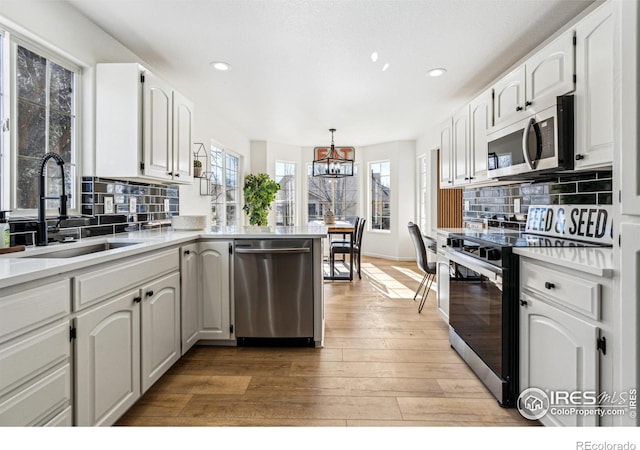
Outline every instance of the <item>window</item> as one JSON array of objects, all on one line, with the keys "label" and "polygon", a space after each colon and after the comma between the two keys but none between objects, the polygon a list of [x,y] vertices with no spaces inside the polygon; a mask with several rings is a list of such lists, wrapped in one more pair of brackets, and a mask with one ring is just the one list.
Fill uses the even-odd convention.
[{"label": "window", "polygon": [[370,230],[390,230],[390,162],[388,161],[369,163],[370,173],[370,217],[371,221]]},{"label": "window", "polygon": [[283,162],[275,162],[275,181],[280,184],[281,188],[276,195],[276,225],[281,226],[291,226],[295,225],[295,214],[296,176],[295,163]]},{"label": "window", "polygon": [[312,165],[308,165],[308,220],[322,220],[327,209],[331,208],[337,220],[338,219],[347,219],[357,216],[357,175],[358,173],[357,166],[354,166],[354,176],[340,178],[330,179],[312,176]]},{"label": "window", "polygon": [[[36,209],[38,204],[37,180],[41,158],[46,152],[54,152],[60,155],[65,162],[64,182],[69,201],[69,208],[74,210],[76,203],[76,101],[76,87],[79,70],[68,64],[53,60],[25,46],[16,44],[14,48],[15,74],[15,120],[13,120],[13,130],[15,134],[15,181],[14,205],[15,209]],[[54,161],[50,160],[47,166],[46,196],[58,196],[62,193],[60,172]],[[54,200],[47,203],[47,209],[57,209],[60,205]]]},{"label": "window", "polygon": [[240,223],[239,162],[239,157],[230,154],[224,150],[212,146],[211,153],[211,184],[212,206],[212,224],[215,226],[238,226]]}]

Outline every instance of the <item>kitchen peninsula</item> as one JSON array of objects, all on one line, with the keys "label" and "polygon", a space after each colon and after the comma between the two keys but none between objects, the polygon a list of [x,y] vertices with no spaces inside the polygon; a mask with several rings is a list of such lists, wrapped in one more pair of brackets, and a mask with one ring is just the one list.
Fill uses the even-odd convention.
[{"label": "kitchen peninsula", "polygon": [[[119,234],[108,238],[92,238],[73,243],[34,248],[0,257],[0,370],[4,375],[0,381],[0,424],[14,426],[58,424],[69,425],[111,425],[194,344],[238,345],[242,336],[244,345],[253,345],[258,338],[298,339],[300,343],[322,347],[324,332],[322,257],[322,239],[328,234],[325,227],[289,227],[263,228],[246,227],[191,231],[143,231]],[[260,277],[271,272],[263,272],[255,279],[237,278],[240,267],[244,277],[257,267],[285,267],[287,286],[303,273],[296,268],[301,257],[306,261],[307,277],[298,284],[308,286],[310,295],[300,296],[297,307],[306,312],[306,326],[284,330],[282,335],[260,335],[262,329],[277,329],[277,316],[273,314],[282,296]],[[249,322],[249,334],[238,335],[238,305],[234,300],[240,289],[248,283],[242,307],[260,311],[261,305],[250,305],[252,291],[259,301],[268,300],[270,311],[261,315],[275,322],[264,325]],[[299,258],[276,264],[272,258]],[[237,252],[256,260],[236,260]],[[299,314],[283,319],[288,323]]]}]

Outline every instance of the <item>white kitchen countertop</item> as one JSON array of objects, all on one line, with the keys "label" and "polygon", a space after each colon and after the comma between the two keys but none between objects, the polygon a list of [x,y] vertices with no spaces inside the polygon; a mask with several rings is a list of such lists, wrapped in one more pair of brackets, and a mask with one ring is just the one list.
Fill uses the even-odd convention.
[{"label": "white kitchen countertop", "polygon": [[528,247],[526,248],[514,248],[513,253],[521,256],[583,272],[602,277],[612,278],[615,268],[613,261],[613,252],[612,248],[594,247]]},{"label": "white kitchen countertop", "polygon": [[[28,247],[25,251],[0,255],[0,288],[8,287],[23,283],[88,267],[94,265],[194,241],[198,239],[271,239],[302,238],[322,238],[327,236],[327,228],[321,227],[275,227],[259,229],[252,227],[236,228],[232,227],[195,231],[175,231],[168,229],[140,231],[83,239],[77,242],[62,244],[53,244],[43,247]],[[34,256],[56,250],[86,246],[105,242],[137,242],[133,245],[69,258],[47,258]]]}]

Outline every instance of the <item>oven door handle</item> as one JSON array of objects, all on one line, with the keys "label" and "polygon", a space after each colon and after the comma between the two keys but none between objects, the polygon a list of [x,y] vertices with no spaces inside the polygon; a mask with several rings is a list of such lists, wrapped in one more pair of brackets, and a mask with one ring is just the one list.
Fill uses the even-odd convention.
[{"label": "oven door handle", "polygon": [[449,259],[485,276],[493,281],[497,281],[498,277],[502,277],[503,269],[490,264],[462,254],[458,252],[449,252]]},{"label": "oven door handle", "polygon": [[536,122],[534,118],[530,118],[524,128],[523,136],[522,141],[522,150],[524,158],[530,170],[534,170],[536,165],[537,165],[537,161],[532,161],[529,152],[529,147],[528,142],[529,132],[531,128]]}]

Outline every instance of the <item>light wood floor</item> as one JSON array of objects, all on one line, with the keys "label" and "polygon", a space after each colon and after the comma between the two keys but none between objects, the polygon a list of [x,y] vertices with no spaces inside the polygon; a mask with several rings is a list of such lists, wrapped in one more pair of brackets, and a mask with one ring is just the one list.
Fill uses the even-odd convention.
[{"label": "light wood floor", "polygon": [[435,310],[435,292],[430,293],[422,314],[417,313],[418,303],[411,300],[421,278],[415,264],[364,258],[362,281],[325,283],[326,338],[324,348],[274,348],[194,347],[123,416],[117,425],[142,426],[527,426],[536,424],[521,417],[516,409],[502,409],[460,357],[449,346],[446,326]]}]

